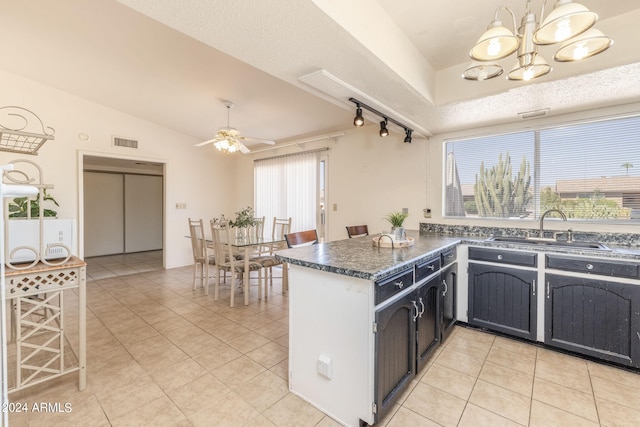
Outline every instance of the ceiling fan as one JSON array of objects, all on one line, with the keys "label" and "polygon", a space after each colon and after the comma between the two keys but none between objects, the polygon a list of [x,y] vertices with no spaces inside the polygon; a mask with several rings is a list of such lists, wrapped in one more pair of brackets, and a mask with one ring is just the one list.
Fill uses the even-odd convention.
[{"label": "ceiling fan", "polygon": [[233,103],[229,101],[224,101],[224,104],[227,109],[227,126],[219,129],[218,130],[214,138],[195,145],[197,147],[213,143],[216,149],[229,153],[239,151],[246,155],[251,152],[243,141],[252,142],[254,141],[263,144],[274,145],[275,141],[245,136],[241,135],[237,129],[229,126],[230,109],[234,107]]}]

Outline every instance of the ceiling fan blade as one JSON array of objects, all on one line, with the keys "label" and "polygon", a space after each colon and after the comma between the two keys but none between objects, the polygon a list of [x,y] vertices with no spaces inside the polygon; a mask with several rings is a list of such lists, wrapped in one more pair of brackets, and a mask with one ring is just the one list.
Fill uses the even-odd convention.
[{"label": "ceiling fan blade", "polygon": [[245,140],[252,142],[255,142],[263,144],[271,145],[275,145],[275,141],[271,140],[264,139],[247,136],[244,136]]},{"label": "ceiling fan blade", "polygon": [[208,144],[213,143],[217,141],[217,138],[213,138],[215,139],[211,139],[194,145],[197,147],[203,146]]},{"label": "ceiling fan blade", "polygon": [[237,140],[235,141],[235,145],[237,145],[239,149],[243,154],[248,154],[252,152],[241,142]]}]

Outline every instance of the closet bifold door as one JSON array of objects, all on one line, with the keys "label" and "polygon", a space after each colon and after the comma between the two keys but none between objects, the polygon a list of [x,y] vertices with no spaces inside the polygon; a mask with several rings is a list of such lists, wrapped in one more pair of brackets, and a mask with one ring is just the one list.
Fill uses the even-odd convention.
[{"label": "closet bifold door", "polygon": [[125,253],[158,250],[163,249],[163,176],[124,174],[124,195]]},{"label": "closet bifold door", "polygon": [[84,257],[119,254],[124,253],[124,220],[123,216],[124,204],[124,195],[123,174],[118,174],[84,171],[84,178]]}]

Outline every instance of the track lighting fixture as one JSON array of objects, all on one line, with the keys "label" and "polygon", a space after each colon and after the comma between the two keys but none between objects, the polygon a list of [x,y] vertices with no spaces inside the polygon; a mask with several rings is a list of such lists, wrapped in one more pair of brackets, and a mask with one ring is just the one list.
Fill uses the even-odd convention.
[{"label": "track lighting fixture", "polygon": [[356,115],[354,119],[354,126],[360,127],[364,125],[364,119],[362,115],[362,108],[363,108],[377,115],[383,119],[380,123],[380,129],[379,134],[381,137],[385,137],[389,135],[389,131],[387,127],[389,121],[404,129],[406,137],[405,136],[404,142],[410,143],[412,140],[412,136],[413,129],[390,117],[365,104],[354,98],[349,98],[349,101],[353,102],[356,106]]},{"label": "track lighting fixture", "polygon": [[411,143],[412,141],[412,129],[406,129],[405,132],[406,137],[405,135],[404,142],[407,143]]},{"label": "track lighting fixture", "polygon": [[357,106],[355,119],[354,117],[354,125],[358,127],[362,127],[364,124],[364,119],[362,114],[362,110],[359,104],[356,104]]},{"label": "track lighting fixture", "polygon": [[380,130],[379,134],[381,137],[385,137],[388,136],[389,132],[387,128],[387,120],[385,117],[385,120],[381,121],[380,124]]}]

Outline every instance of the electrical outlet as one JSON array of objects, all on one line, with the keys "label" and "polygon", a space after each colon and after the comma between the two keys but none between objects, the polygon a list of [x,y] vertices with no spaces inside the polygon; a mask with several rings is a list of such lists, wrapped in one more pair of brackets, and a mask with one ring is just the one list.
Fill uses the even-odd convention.
[{"label": "electrical outlet", "polygon": [[332,360],[329,356],[325,354],[321,354],[318,359],[317,366],[318,373],[323,376],[329,379],[332,379]]},{"label": "electrical outlet", "polygon": [[407,215],[408,215],[408,208],[402,208],[402,214]]},{"label": "electrical outlet", "polygon": [[187,204],[183,202],[179,202],[177,203],[176,204],[176,209],[185,209],[187,208]]},{"label": "electrical outlet", "polygon": [[431,209],[427,209],[429,208],[425,209],[424,208],[423,213],[425,218],[431,218]]}]

